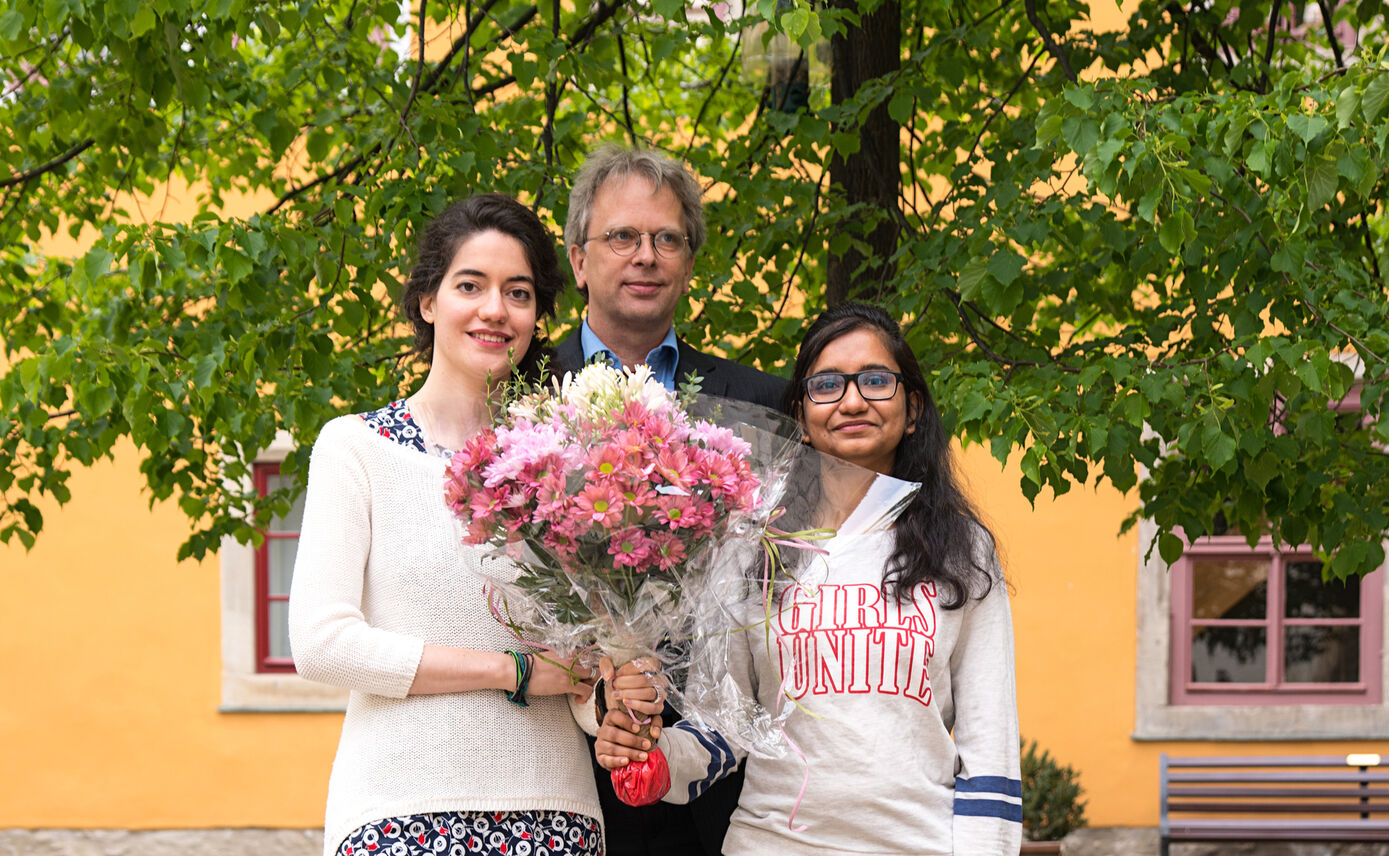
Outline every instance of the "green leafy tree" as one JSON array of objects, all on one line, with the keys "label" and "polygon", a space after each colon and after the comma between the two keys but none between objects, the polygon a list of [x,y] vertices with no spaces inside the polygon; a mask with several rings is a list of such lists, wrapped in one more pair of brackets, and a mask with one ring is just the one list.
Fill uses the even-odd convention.
[{"label": "green leafy tree", "polygon": [[[606,139],[659,148],[687,160],[709,186],[710,243],[697,263],[693,297],[676,323],[691,342],[783,370],[805,323],[831,296],[877,299],[901,314],[956,433],[1020,464],[1027,496],[1101,479],[1138,496],[1134,513],[1155,519],[1164,558],[1218,525],[1316,548],[1339,577],[1377,567],[1389,510],[1388,422],[1380,418],[1389,370],[1385,199],[1389,146],[1386,10],[1380,1],[1139,3],[1121,32],[1094,32],[1081,0],[905,1],[894,4],[899,27],[880,26],[882,4],[756,0],[744,13],[665,0],[530,5],[513,0],[390,2],[15,0],[0,12],[0,123],[12,133],[0,154],[0,333],[6,353],[0,387],[0,538],[31,542],[42,526],[37,497],[67,498],[68,473],[133,440],[153,498],[175,497],[195,525],[183,555],[201,556],[228,533],[245,540],[286,495],[259,504],[241,486],[249,459],[283,428],[301,445],[286,467],[302,471],[309,442],[330,415],[395,397],[419,378],[391,304],[418,227],[454,197],[488,188],[516,194],[562,223],[570,175],[591,147]],[[739,70],[761,23],[816,55],[823,40],[862,45],[865,20],[901,61],[837,87],[813,71],[806,108],[790,111]],[[172,181],[196,199],[198,215],[176,223],[130,201]],[[881,128],[883,111],[901,130],[897,161],[864,172],[862,128]],[[91,248],[75,259],[44,255],[51,236],[84,230]],[[259,201],[252,216],[228,216],[236,198]],[[573,326],[578,300],[572,296],[554,336]],[[1351,397],[1359,416],[1340,416],[1334,406]]]}]

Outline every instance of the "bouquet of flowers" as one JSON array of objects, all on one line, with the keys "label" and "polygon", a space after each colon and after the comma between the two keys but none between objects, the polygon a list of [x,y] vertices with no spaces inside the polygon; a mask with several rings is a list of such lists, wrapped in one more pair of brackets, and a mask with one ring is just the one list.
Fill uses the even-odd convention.
[{"label": "bouquet of flowers", "polygon": [[[495,612],[519,636],[535,646],[607,654],[620,663],[647,654],[679,672],[692,630],[694,606],[683,601],[717,539],[740,538],[756,544],[768,514],[764,478],[796,443],[773,433],[744,427],[743,435],[696,415],[696,390],[690,389],[678,396],[665,388],[644,366],[622,371],[598,362],[545,386],[517,391],[494,427],[477,435],[455,454],[446,472],[445,501],[466,527],[465,543],[490,546],[515,562],[516,575],[490,583]],[[645,784],[662,778],[665,760],[657,749],[643,766],[634,764],[613,773],[615,789],[624,795],[623,779],[635,780],[633,800],[653,793]],[[759,468],[752,463],[754,444],[759,448]]]}]

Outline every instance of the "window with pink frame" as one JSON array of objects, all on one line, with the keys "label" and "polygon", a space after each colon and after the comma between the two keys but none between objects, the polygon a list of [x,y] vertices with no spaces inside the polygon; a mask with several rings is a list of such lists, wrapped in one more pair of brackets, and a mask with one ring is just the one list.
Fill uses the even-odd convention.
[{"label": "window with pink frame", "polygon": [[1172,704],[1380,704],[1383,609],[1381,569],[1359,580],[1322,581],[1322,563],[1309,552],[1280,552],[1267,538],[1251,549],[1241,535],[1200,538],[1172,568]]},{"label": "window with pink frame", "polygon": [[[285,517],[274,516],[263,532],[264,540],[255,552],[256,596],[256,668],[259,673],[295,672],[289,646],[288,627],[288,605],[290,586],[303,512],[303,499],[301,495]],[[279,463],[256,463],[254,467],[255,487],[261,497],[287,485],[287,479],[281,475]]]},{"label": "window with pink frame", "polygon": [[[1279,551],[1267,537],[1252,547],[1236,532],[1197,539],[1171,569],[1172,639],[1171,703],[1176,704],[1381,704],[1382,698],[1383,614],[1383,567],[1361,579],[1323,581],[1321,561],[1307,550]],[[1332,408],[1343,418],[1358,419],[1360,396],[1358,387]]]}]

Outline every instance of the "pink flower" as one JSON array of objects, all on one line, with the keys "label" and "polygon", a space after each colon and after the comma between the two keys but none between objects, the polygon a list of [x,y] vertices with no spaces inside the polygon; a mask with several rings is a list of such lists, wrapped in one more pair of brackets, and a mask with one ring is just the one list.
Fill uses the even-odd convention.
[{"label": "pink flower", "polygon": [[740,459],[736,462],[735,467],[738,476],[736,485],[729,494],[731,505],[738,510],[742,511],[752,508],[755,503],[757,492],[761,485],[760,479],[752,472],[751,468],[745,461]]},{"label": "pink flower", "polygon": [[575,498],[575,512],[594,524],[606,527],[613,527],[620,524],[624,505],[622,496],[616,485],[605,483],[589,482]]},{"label": "pink flower", "polygon": [[468,514],[468,510],[475,487],[466,477],[461,479],[445,478],[445,504],[454,514],[459,516]]},{"label": "pink flower", "polygon": [[586,478],[593,480],[619,477],[629,465],[629,457],[625,451],[615,444],[605,444],[591,451],[584,463],[589,467]]},{"label": "pink flower", "polygon": [[574,542],[591,530],[592,523],[590,519],[573,513],[567,513],[551,524],[547,532],[547,537],[551,536],[565,542]]},{"label": "pink flower", "polygon": [[486,543],[492,537],[493,529],[490,521],[485,518],[471,520],[467,527],[463,539],[463,543],[474,545]]},{"label": "pink flower", "polygon": [[694,426],[691,432],[691,439],[710,449],[727,456],[744,458],[751,453],[751,446],[744,440],[738,437],[729,429],[704,421],[698,421]]},{"label": "pink flower", "polygon": [[685,526],[698,532],[702,533],[712,529],[717,519],[717,507],[715,503],[697,498],[692,498],[690,506],[684,513],[682,517]]},{"label": "pink flower", "polygon": [[577,555],[577,551],[571,540],[552,528],[542,536],[542,542],[563,566],[568,567],[572,565]]},{"label": "pink flower", "polygon": [[449,475],[455,479],[460,479],[466,474],[478,470],[495,456],[496,436],[491,429],[487,428],[474,435],[454,454],[450,462]]},{"label": "pink flower", "polygon": [[629,527],[614,534],[610,540],[608,552],[613,558],[615,567],[629,567],[640,568],[648,562],[655,546],[651,538],[639,527]]},{"label": "pink flower", "polygon": [[657,504],[656,519],[663,525],[667,526],[672,530],[693,525],[690,513],[692,500],[689,496],[676,494],[666,494],[658,497]]},{"label": "pink flower", "polygon": [[720,498],[734,491],[737,487],[738,475],[730,461],[720,454],[699,448],[696,452],[696,459],[700,480],[710,487],[711,495],[715,498]]},{"label": "pink flower", "polygon": [[628,510],[636,512],[638,516],[644,517],[657,507],[659,496],[651,487],[649,482],[645,480],[629,482],[622,486],[622,495]]},{"label": "pink flower", "polygon": [[668,485],[688,491],[696,483],[697,473],[684,447],[670,446],[658,450],[654,463],[654,472],[660,475]]},{"label": "pink flower", "polygon": [[539,425],[522,424],[511,428],[502,428],[496,434],[496,453],[482,468],[486,486],[493,487],[511,481],[525,481],[527,475],[542,472],[561,460],[566,449],[566,438],[557,426],[547,424]]},{"label": "pink flower", "polygon": [[540,521],[555,522],[563,518],[567,513],[570,498],[566,489],[566,479],[562,473],[551,471],[540,477],[535,486],[535,491],[531,497],[535,504],[535,517]]},{"label": "pink flower", "polygon": [[498,488],[481,488],[473,493],[470,503],[470,510],[474,521],[487,519],[497,514],[509,505],[511,499],[509,490],[505,486]]},{"label": "pink flower", "polygon": [[675,438],[675,426],[670,418],[663,413],[651,410],[640,402],[633,401],[628,403],[621,417],[623,421],[645,437],[644,447],[648,449],[659,448]]},{"label": "pink flower", "polygon": [[647,436],[642,431],[628,428],[615,433],[611,442],[633,461],[644,461],[650,456],[650,446],[647,440]]},{"label": "pink flower", "polygon": [[678,537],[672,534],[663,532],[658,532],[651,535],[653,546],[651,555],[658,569],[662,571],[668,571],[679,565],[685,559],[686,551],[684,542]]}]

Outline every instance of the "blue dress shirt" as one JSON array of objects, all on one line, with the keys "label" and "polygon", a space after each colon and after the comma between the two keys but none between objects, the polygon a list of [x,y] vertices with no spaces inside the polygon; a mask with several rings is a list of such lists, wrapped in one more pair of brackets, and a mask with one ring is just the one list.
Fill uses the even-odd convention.
[{"label": "blue dress shirt", "polygon": [[[676,337],[672,327],[668,331],[662,342],[648,353],[645,362],[655,377],[668,389],[674,390],[677,375],[679,354]],[[622,364],[617,355],[592,331],[585,317],[581,325],[580,338],[585,364],[593,360],[596,354],[603,354],[611,365],[621,368]]]}]

